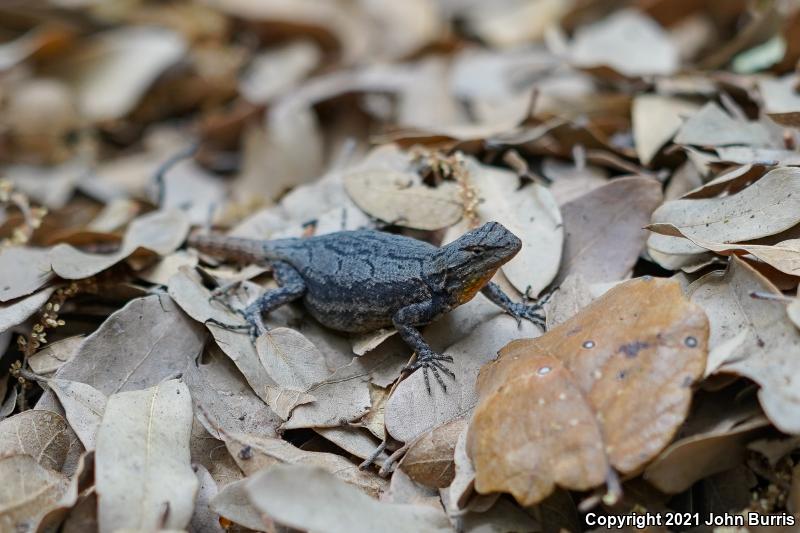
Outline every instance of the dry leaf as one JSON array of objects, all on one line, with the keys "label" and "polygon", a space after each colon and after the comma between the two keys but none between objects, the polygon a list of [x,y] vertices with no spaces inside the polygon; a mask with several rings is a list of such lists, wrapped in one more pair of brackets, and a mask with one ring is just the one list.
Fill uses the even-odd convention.
[{"label": "dry leaf", "polygon": [[180,308],[166,294],[158,294],[132,300],[124,307],[112,315],[92,334],[83,341],[72,360],[64,364],[55,374],[56,378],[82,382],[90,385],[105,395],[128,390],[136,390],[155,385],[166,379],[180,374],[186,368],[187,362],[198,355],[204,341],[204,335],[201,328],[182,312]]},{"label": "dry leaf", "polygon": [[[769,172],[752,185],[733,195],[715,198],[683,199],[666,202],[653,213],[652,222],[672,224],[690,237],[711,242],[739,242],[777,234],[797,224],[800,220],[800,170],[792,168],[779,168]],[[648,239],[648,250],[671,254],[696,254],[702,252],[702,248],[684,239],[653,234]]]},{"label": "dry leaf", "polygon": [[47,384],[57,397],[64,409],[67,421],[87,450],[93,450],[95,446],[95,437],[108,401],[104,394],[87,384],[63,379],[50,379]]},{"label": "dry leaf", "polygon": [[[42,166],[14,165],[5,170],[5,178],[13,182],[16,188],[24,193],[34,200],[52,209],[59,209],[64,208],[73,195],[77,184],[87,177],[90,171],[85,161],[72,159],[56,166]],[[62,142],[64,132],[56,132],[58,142]],[[45,127],[52,127],[48,122]],[[51,135],[54,133],[48,130]]]},{"label": "dry leaf", "polygon": [[590,286],[580,274],[571,274],[560,284],[557,290],[549,301],[546,310],[546,330],[549,330],[571,318],[594,299]]},{"label": "dry leaf", "polygon": [[432,488],[444,488],[450,485],[455,475],[454,452],[458,438],[466,426],[467,419],[458,419],[436,427],[412,443],[398,466],[416,482],[424,486]]},{"label": "dry leaf", "polygon": [[760,79],[758,85],[764,104],[764,110],[768,116],[778,124],[796,127],[800,122],[800,96],[797,91],[797,76],[793,73],[778,79],[766,78]]},{"label": "dry leaf", "polygon": [[176,250],[184,241],[189,229],[189,221],[181,211],[157,211],[138,218],[130,224],[118,251],[111,254],[93,254],[84,252],[68,244],[57,245],[49,252],[53,271],[64,279],[82,279],[98,273],[129,257],[141,248],[162,255],[168,254]]},{"label": "dry leaf", "polygon": [[215,513],[226,519],[251,530],[262,531],[267,528],[261,514],[251,503],[246,490],[246,485],[251,481],[249,478],[230,483],[222,488],[214,498],[210,501],[210,509]]},{"label": "dry leaf", "polygon": [[433,188],[422,183],[420,176],[412,170],[409,158],[392,146],[375,150],[365,162],[357,168],[346,173],[344,177],[344,184],[347,192],[355,203],[369,215],[389,223],[416,229],[431,230],[445,228],[457,222],[462,216],[463,208],[457,184],[446,181]]},{"label": "dry leaf", "polygon": [[0,304],[0,332],[4,332],[17,325],[22,323],[43,307],[55,290],[54,286],[42,290],[31,295],[4,304]]},{"label": "dry leaf", "polygon": [[[483,368],[478,383],[480,398],[468,432],[468,450],[476,469],[476,488],[480,493],[510,491],[524,506],[541,501],[557,486],[584,491],[603,482],[610,466],[625,474],[636,472],[669,442],[688,411],[692,383],[703,374],[708,326],[701,309],[687,301],[676,281],[649,278],[633,280],[616,286],[567,321],[538,339],[517,341],[503,348],[497,361]],[[512,427],[505,421],[516,420]]]},{"label": "dry leaf", "polygon": [[690,237],[690,234],[685,233],[674,225],[665,223],[654,223],[646,228],[657,234],[684,238],[698,246],[722,255],[740,255],[749,254],[780,271],[795,277],[800,271],[800,239],[791,239],[780,242],[772,246],[753,244],[728,244],[717,242],[710,242],[702,239]]},{"label": "dry leaf", "polygon": [[570,57],[573,63],[581,67],[610,67],[625,76],[633,77],[657,74],[672,74],[679,68],[678,51],[664,30],[652,19],[638,11],[631,9],[617,11],[601,21],[577,29],[570,51]]},{"label": "dry leaf", "polygon": [[[23,296],[29,295],[45,285],[54,277],[50,267],[50,250],[15,246],[3,248],[0,252],[0,272],[2,272],[4,282],[0,286],[0,301],[7,302]],[[26,265],[26,268],[20,268],[20,265]]]},{"label": "dry leaf", "polygon": [[309,387],[305,392],[315,400],[296,407],[282,428],[287,429],[330,427],[337,427],[345,421],[354,421],[365,415],[371,407],[370,384],[374,377],[387,374],[396,377],[407,362],[407,347],[403,351],[393,350],[389,342],[361,357],[354,358],[350,364],[337,369],[324,380]]},{"label": "dry leaf", "polygon": [[752,298],[751,293],[755,291],[781,295],[779,291],[765,278],[741,260],[733,256],[724,274],[714,273],[707,274],[691,285],[688,292],[692,300],[704,309],[710,320],[710,361],[714,351],[735,339],[735,345],[725,351],[725,358],[715,357],[715,372],[733,373],[748,377],[760,385],[759,400],[765,413],[772,423],[785,433],[800,433],[800,411],[792,382],[797,373],[795,369],[800,357],[800,333],[787,316],[783,305],[775,302]]},{"label": "dry leaf", "polygon": [[[246,492],[255,507],[278,522],[298,529],[322,531],[333,533],[364,533],[384,530],[390,523],[392,531],[399,533],[415,533],[421,531],[433,533],[453,531],[444,512],[421,506],[380,503],[338,479],[321,468],[302,465],[276,465],[254,476],[246,485]],[[308,512],[309,504],[316,510],[313,514]]]},{"label": "dry leaf", "polygon": [[190,465],[189,439],[193,419],[190,393],[186,386],[175,380],[169,380],[149,389],[113,394],[109,398],[96,440],[96,478],[100,532],[110,532],[125,527],[137,529],[181,529],[187,526],[191,518],[199,483]]},{"label": "dry leaf", "polygon": [[[746,445],[755,435],[757,430],[765,427],[770,424],[757,407],[747,403],[739,405],[724,398],[716,398],[716,405],[701,405],[700,412],[693,415],[686,424],[690,429],[661,453],[646,469],[643,475],[644,479],[663,492],[669,494],[677,494],[687,489],[697,481],[710,475],[730,469],[743,462],[745,457]],[[706,413],[702,413],[703,408],[717,411],[710,416]],[[694,423],[693,418],[700,419],[700,423]]]},{"label": "dry leaf", "polygon": [[256,349],[260,360],[269,375],[279,388],[303,391],[307,390],[310,386],[327,378],[331,372],[326,366],[326,360],[320,351],[303,335],[295,330],[283,327],[279,327],[268,331],[256,340]]},{"label": "dry leaf", "polygon": [[562,206],[565,231],[565,241],[562,264],[556,283],[565,279],[572,274],[579,274],[589,283],[601,283],[621,280],[630,272],[639,257],[648,235],[642,228],[662,201],[661,185],[655,180],[643,177],[625,177],[616,179]]},{"label": "dry leaf", "polygon": [[[370,434],[373,428],[367,427],[369,432],[359,427],[341,426],[342,427],[320,428],[315,428],[315,432],[340,448],[358,458],[363,459],[373,456],[379,444]],[[375,459],[375,463],[379,464],[389,457],[385,452],[381,452]],[[376,410],[376,398],[374,392],[377,387],[373,387],[371,396],[372,406],[370,413]],[[366,426],[368,423],[365,416],[360,422]],[[378,409],[380,409],[380,400],[378,403]],[[380,435],[384,434],[381,430]]]},{"label": "dry leaf", "polygon": [[220,524],[218,515],[210,507],[211,501],[215,498],[218,493],[218,488],[216,483],[206,468],[201,465],[193,465],[196,474],[199,482],[199,487],[193,515],[188,529],[193,533],[224,533],[224,530]]},{"label": "dry leaf", "polygon": [[185,54],[187,44],[180,35],[164,28],[140,26],[130,26],[97,34],[59,66],[76,92],[81,112],[89,119],[99,121],[119,118],[130,112],[159,75],[175,63]]},{"label": "dry leaf", "polygon": [[368,1],[361,4],[369,21],[369,27],[372,31],[370,38],[370,51],[384,59],[400,59],[411,55],[428,45],[437,41],[443,28],[440,23],[441,14],[438,9],[438,5],[433,0],[412,0],[404,2],[382,2]]},{"label": "dry leaf", "polygon": [[375,498],[388,487],[388,482],[369,470],[361,470],[358,466],[339,455],[329,453],[305,451],[287,442],[277,438],[259,437],[243,434],[227,435],[226,442],[228,450],[246,476],[253,476],[259,471],[277,464],[299,464],[319,467],[332,474],[339,479],[359,488],[363,492]]},{"label": "dry leaf", "polygon": [[732,147],[720,147],[716,149],[718,155],[719,161],[729,163],[774,166],[793,166],[800,165],[800,157],[796,151],[784,149],[762,148],[755,148],[743,146],[734,146]]},{"label": "dry leaf", "polygon": [[[163,198],[161,204],[161,209],[179,211],[193,224],[205,224],[216,210],[224,201],[226,194],[225,184],[216,176],[205,170],[193,160],[187,160],[174,164],[164,177],[163,186]],[[166,252],[160,252],[163,256]]]},{"label": "dry leaf", "polygon": [[440,492],[447,509],[460,510],[468,509],[477,512],[482,512],[488,509],[497,501],[499,494],[480,495],[475,493],[474,483],[475,479],[475,472],[470,458],[467,452],[467,435],[469,426],[463,428],[456,442],[454,453],[455,476],[449,487],[444,491]]},{"label": "dry leaf", "polygon": [[215,481],[221,488],[244,478],[243,474],[227,451],[225,443],[210,435],[196,416],[192,424],[192,430],[190,442],[190,448],[192,464],[201,465],[208,470]]},{"label": "dry leaf", "polygon": [[220,439],[224,438],[219,430],[231,433],[242,432],[260,436],[274,436],[276,429],[281,421],[271,410],[253,391],[233,363],[217,346],[207,348],[204,357],[196,361],[189,361],[183,377],[192,395],[193,401],[202,408],[202,414],[197,415],[210,434]]},{"label": "dry leaf", "polygon": [[46,345],[29,358],[28,362],[32,370],[39,375],[46,375],[51,374],[59,369],[64,364],[73,358],[84,338],[81,334],[77,336],[69,337]]},{"label": "dry leaf", "polygon": [[644,165],[649,165],[660,150],[675,134],[683,123],[683,119],[697,110],[697,105],[685,99],[655,94],[643,94],[635,97],[632,108],[632,115],[633,129],[636,151],[640,161]]},{"label": "dry leaf", "polygon": [[65,420],[57,413],[41,410],[28,410],[8,418],[0,422],[0,455],[23,454],[30,456],[46,469],[61,472],[64,468],[71,452],[80,445],[75,434]]},{"label": "dry leaf", "polygon": [[197,255],[189,251],[179,250],[162,258],[155,264],[137,273],[137,276],[141,279],[155,285],[162,285],[167,286],[171,278],[183,268],[192,269],[198,265],[198,259]]},{"label": "dry leaf", "polygon": [[319,48],[309,41],[295,41],[281,47],[265,51],[254,56],[239,82],[239,90],[243,97],[254,104],[264,104],[285,93],[294,87],[316,67],[322,57]]},{"label": "dry leaf", "polygon": [[461,4],[468,10],[462,15],[472,31],[494,47],[501,48],[510,48],[526,45],[531,42],[539,41],[551,25],[557,24],[558,20],[570,8],[570,3],[558,0],[513,0],[503,3],[501,10],[496,6],[480,3],[465,3]]},{"label": "dry leaf", "polygon": [[90,451],[81,454],[76,471],[70,480],[68,486],[57,503],[56,507],[48,511],[42,520],[37,531],[53,531],[57,529],[77,503],[79,497],[79,493],[85,493],[91,490],[94,483],[94,453]]},{"label": "dry leaf", "polygon": [[710,198],[738,192],[762,177],[765,171],[764,166],[752,165],[744,165],[739,167],[735,167],[731,170],[723,173],[706,183],[692,189],[679,196],[684,199],[705,198]]},{"label": "dry leaf", "polygon": [[50,511],[58,506],[69,485],[69,479],[61,474],[43,467],[28,455],[18,454],[0,456],[0,479],[4,480],[0,488],[0,527],[3,531],[28,532],[36,531],[40,520]]},{"label": "dry leaf", "polygon": [[437,489],[430,489],[416,483],[400,469],[396,469],[392,474],[388,490],[384,493],[380,499],[385,502],[396,504],[405,504],[426,505],[436,509],[441,508],[442,504]]},{"label": "dry leaf", "polygon": [[772,147],[774,143],[769,131],[760,123],[747,121],[731,117],[718,105],[714,102],[709,102],[690,117],[682,126],[675,137],[674,141],[679,144],[713,147],[736,145],[744,145],[752,147]]}]

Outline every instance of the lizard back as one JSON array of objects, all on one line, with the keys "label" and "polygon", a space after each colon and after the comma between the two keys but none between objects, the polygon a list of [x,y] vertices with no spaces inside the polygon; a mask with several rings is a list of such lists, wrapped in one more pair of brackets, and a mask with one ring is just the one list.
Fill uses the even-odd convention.
[{"label": "lizard back", "polygon": [[431,290],[424,280],[425,265],[439,249],[428,243],[408,237],[371,230],[357,230],[341,232],[301,239],[255,240],[212,235],[191,237],[188,243],[201,251],[216,256],[247,262],[262,262],[282,261],[292,266],[302,277],[306,285],[303,301],[309,313],[324,325],[337,330],[349,332],[365,332],[392,325],[393,314],[402,307],[431,297]]}]

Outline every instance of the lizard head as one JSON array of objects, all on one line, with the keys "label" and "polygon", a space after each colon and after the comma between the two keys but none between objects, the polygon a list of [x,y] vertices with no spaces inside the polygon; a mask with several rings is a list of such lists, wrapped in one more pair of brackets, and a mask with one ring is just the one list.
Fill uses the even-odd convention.
[{"label": "lizard head", "polygon": [[449,294],[454,294],[460,303],[470,300],[494,275],[498,268],[513,258],[521,248],[522,244],[519,238],[498,222],[489,222],[465,234],[441,249],[446,267],[445,283]]}]

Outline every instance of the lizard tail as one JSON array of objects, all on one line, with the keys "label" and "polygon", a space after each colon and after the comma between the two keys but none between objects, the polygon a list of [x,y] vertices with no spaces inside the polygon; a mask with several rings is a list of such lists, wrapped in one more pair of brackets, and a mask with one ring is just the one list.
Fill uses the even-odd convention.
[{"label": "lizard tail", "polygon": [[203,253],[219,258],[229,259],[241,262],[256,262],[265,260],[265,241],[260,240],[232,237],[220,234],[208,234],[206,235],[197,234],[188,236],[187,245],[192,247]]}]

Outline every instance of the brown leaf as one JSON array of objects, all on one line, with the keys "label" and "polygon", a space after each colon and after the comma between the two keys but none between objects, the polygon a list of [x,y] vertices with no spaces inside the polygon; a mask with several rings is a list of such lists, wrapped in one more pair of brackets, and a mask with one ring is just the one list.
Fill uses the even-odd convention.
[{"label": "brown leaf", "polygon": [[437,427],[428,432],[412,443],[398,466],[416,482],[424,486],[432,488],[444,488],[450,485],[455,475],[454,452],[457,440],[467,423],[466,419],[457,419]]},{"label": "brown leaf", "polygon": [[692,385],[704,369],[708,323],[701,309],[685,300],[677,281],[647,278],[629,281],[612,289],[570,319],[538,339],[516,341],[503,348],[497,361],[482,369],[478,383],[480,398],[468,433],[468,449],[476,469],[476,488],[479,492],[510,491],[524,506],[543,500],[557,485],[582,491],[603,482],[610,466],[624,474],[635,473],[669,442],[688,411]]}]

